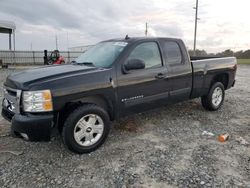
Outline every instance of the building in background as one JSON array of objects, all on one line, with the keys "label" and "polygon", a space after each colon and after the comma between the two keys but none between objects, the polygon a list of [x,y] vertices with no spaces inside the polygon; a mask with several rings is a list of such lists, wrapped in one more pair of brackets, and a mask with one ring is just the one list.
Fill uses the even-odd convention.
[{"label": "building in background", "polygon": [[10,21],[6,21],[0,20],[0,33],[7,34],[9,35],[9,50],[12,50],[12,42],[11,37],[12,39],[11,35],[13,34],[13,48],[15,51],[15,32],[16,26],[14,22]]}]

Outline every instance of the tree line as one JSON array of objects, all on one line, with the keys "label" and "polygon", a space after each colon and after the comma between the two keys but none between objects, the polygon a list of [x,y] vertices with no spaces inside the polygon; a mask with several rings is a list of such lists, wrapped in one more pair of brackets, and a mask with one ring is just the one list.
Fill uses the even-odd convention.
[{"label": "tree line", "polygon": [[[244,50],[238,51],[235,52],[230,49],[228,49],[222,52],[216,53],[207,53],[205,50],[201,50],[197,49],[196,52],[196,56],[210,56],[227,57],[234,56],[238,59],[250,59],[250,49],[248,50],[242,51]],[[190,56],[194,56],[193,50],[189,50],[188,53],[189,51]]]}]

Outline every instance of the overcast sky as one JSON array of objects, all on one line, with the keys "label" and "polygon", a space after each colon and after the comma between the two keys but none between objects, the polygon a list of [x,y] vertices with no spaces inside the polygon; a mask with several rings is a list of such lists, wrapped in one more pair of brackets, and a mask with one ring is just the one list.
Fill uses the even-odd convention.
[{"label": "overcast sky", "polygon": [[[191,49],[193,44],[194,22],[194,12],[195,0],[87,0],[43,0],[39,1],[35,0],[0,0],[0,20],[7,20],[14,21],[17,27],[16,32],[16,50],[30,50],[32,45],[33,50],[55,49],[55,34],[58,38],[59,50],[64,50],[69,47],[93,44],[99,41],[114,38],[125,37],[126,33],[130,36],[144,36],[145,30],[145,22],[148,22],[150,36],[176,37],[181,38],[186,42],[187,47]],[[250,0],[199,0],[199,16],[197,40],[197,47],[212,52],[221,51],[230,48],[234,50],[250,49],[250,10]],[[0,34],[0,49],[8,49],[8,35],[4,34]]]}]

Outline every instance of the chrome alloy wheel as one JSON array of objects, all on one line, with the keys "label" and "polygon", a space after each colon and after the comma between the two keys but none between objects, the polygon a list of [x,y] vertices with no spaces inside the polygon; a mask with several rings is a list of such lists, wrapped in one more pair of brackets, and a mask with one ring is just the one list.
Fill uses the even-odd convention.
[{"label": "chrome alloy wheel", "polygon": [[213,92],[212,97],[212,104],[216,107],[220,105],[223,99],[223,92],[221,88],[220,87],[216,87]]},{"label": "chrome alloy wheel", "polygon": [[88,114],[81,118],[77,123],[74,129],[74,138],[77,143],[81,146],[90,146],[94,144],[102,137],[104,130],[104,123],[101,117],[95,114]]}]

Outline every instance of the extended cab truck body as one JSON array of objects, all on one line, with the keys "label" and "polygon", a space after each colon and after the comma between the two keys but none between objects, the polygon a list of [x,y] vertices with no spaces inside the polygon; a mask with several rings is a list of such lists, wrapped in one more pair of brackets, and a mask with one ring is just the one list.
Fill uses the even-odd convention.
[{"label": "extended cab truck body", "polygon": [[224,99],[224,90],[228,89],[234,85],[237,66],[235,57],[221,58],[206,58],[191,60],[182,40],[169,38],[128,38],[122,39],[114,39],[99,43],[84,53],[70,64],[50,66],[28,70],[8,76],[4,85],[4,96],[2,112],[3,117],[12,122],[12,132],[32,141],[46,141],[50,139],[50,132],[53,127],[58,127],[62,135],[65,145],[71,150],[78,153],[85,153],[93,151],[100,146],[108,135],[111,121],[120,117],[163,105],[200,97],[204,108],[208,110],[216,110],[220,108]]}]

